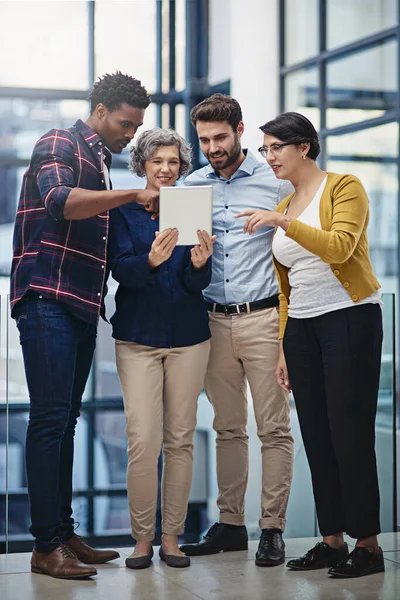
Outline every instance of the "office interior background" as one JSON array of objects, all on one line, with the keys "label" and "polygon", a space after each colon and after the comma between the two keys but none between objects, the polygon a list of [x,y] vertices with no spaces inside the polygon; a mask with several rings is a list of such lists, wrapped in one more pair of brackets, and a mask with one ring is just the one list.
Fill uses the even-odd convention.
[{"label": "office interior background", "polygon": [[[384,294],[384,345],[376,432],[379,475],[382,500],[382,531],[399,531],[398,473],[396,458],[396,417],[399,328],[399,230],[400,106],[399,73],[400,1],[394,0],[50,0],[0,1],[0,522],[0,552],[24,551],[32,548],[24,459],[24,445],[29,405],[17,330],[8,313],[8,291],[13,225],[22,177],[37,139],[52,127],[67,127],[89,115],[88,92],[98,76],[120,70],[139,78],[153,96],[142,130],[156,126],[173,127],[193,144],[195,168],[204,163],[189,117],[191,107],[215,91],[232,94],[242,105],[245,127],[243,145],[256,153],[263,140],[258,127],[284,110],[295,110],[308,116],[320,132],[322,147],[320,165],[330,171],[355,173],[365,185],[372,205],[369,237],[372,261]],[[74,514],[80,525],[78,531],[96,545],[131,545],[125,483],[126,443],[121,393],[114,361],[114,347],[109,325],[101,321],[95,358],[76,435]],[[195,438],[195,467],[185,536],[194,541],[217,518],[214,443],[211,409],[203,392],[199,399],[198,423]],[[294,407],[291,401],[292,426],[295,439],[295,471],[288,512],[287,537],[302,537],[318,535],[309,474]],[[249,396],[250,474],[246,508],[246,522],[251,537],[258,537],[261,469],[260,450]],[[135,181],[127,168],[128,150],[113,159],[112,178],[114,189],[143,186],[143,180]],[[113,281],[107,301],[108,316],[113,313]]]}]

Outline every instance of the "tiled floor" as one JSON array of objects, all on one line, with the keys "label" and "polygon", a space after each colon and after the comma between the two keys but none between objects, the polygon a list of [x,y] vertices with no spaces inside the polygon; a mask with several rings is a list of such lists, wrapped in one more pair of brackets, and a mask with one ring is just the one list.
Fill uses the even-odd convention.
[{"label": "tiled floor", "polygon": [[[0,555],[0,600],[197,600],[397,600],[400,596],[400,534],[386,534],[380,535],[380,543],[384,551],[386,562],[386,572],[358,579],[348,580],[337,580],[328,578],[324,570],[302,573],[291,571],[283,566],[271,568],[259,568],[254,565],[254,558],[257,542],[251,542],[248,552],[223,553],[209,557],[194,558],[189,569],[173,569],[160,562],[156,551],[152,568],[141,571],[133,571],[125,568],[124,561],[132,550],[122,547],[120,560],[98,567],[98,576],[88,581],[65,581],[30,573],[29,554]],[[286,558],[301,555],[318,540],[312,538],[286,540]]]}]

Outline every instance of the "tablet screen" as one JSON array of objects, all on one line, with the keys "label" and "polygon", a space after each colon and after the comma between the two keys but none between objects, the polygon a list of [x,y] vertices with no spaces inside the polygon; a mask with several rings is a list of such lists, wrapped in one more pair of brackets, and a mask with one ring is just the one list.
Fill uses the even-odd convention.
[{"label": "tablet screen", "polygon": [[199,243],[197,235],[197,230],[204,230],[208,232],[211,237],[212,233],[213,186],[179,186],[177,187],[160,187],[160,231],[170,228],[177,228],[179,233],[178,241],[177,245],[195,245]]}]

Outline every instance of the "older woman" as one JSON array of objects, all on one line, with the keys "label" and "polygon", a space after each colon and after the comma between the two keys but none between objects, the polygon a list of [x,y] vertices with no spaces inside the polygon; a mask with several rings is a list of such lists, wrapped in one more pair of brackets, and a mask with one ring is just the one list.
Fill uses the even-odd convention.
[{"label": "older woman", "polygon": [[[183,534],[192,474],[192,440],[196,422],[197,400],[202,388],[210,349],[208,317],[201,291],[210,283],[213,239],[204,231],[198,233],[199,244],[194,247],[177,246],[178,233],[175,229],[158,232],[159,221],[138,204],[132,203],[111,211],[109,249],[109,262],[113,277],[119,282],[116,298],[116,311],[111,320],[116,346],[117,369],[122,386],[128,442],[127,488],[132,531],[136,544],[134,551],[126,561],[128,568],[136,569],[149,567],[153,555],[152,542],[154,537],[158,486],[158,458],[163,444],[164,464],[162,483],[162,544],[159,557],[172,567],[188,567],[191,561],[178,549],[178,534]],[[163,186],[171,186],[190,169],[190,148],[176,132],[162,129],[153,129],[143,133],[132,150],[130,164],[132,172],[147,178],[146,188],[157,191]]]},{"label": "older woman", "polygon": [[[272,168],[277,178],[291,181],[296,191],[278,205],[276,212],[259,211],[242,213],[248,216],[244,229],[252,234],[260,225],[277,227],[273,242],[273,251],[280,288],[281,335],[283,347],[277,370],[277,380],[284,389],[293,391],[305,448],[311,471],[319,528],[324,539],[303,556],[288,562],[290,569],[304,570],[330,567],[328,574],[335,577],[356,577],[384,570],[384,560],[376,537],[380,531],[379,512],[379,495],[375,451],[375,422],[381,360],[382,326],[380,287],[371,265],[366,231],[369,219],[369,200],[361,183],[354,175],[329,173],[321,170],[315,162],[320,150],[317,133],[308,119],[297,113],[284,113],[261,127],[265,141],[260,151]],[[357,540],[354,550],[349,554],[343,538],[344,531]]]}]

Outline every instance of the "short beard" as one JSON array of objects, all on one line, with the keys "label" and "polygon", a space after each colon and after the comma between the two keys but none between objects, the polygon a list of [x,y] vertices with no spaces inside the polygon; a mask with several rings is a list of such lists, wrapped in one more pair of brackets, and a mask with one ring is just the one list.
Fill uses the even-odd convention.
[{"label": "short beard", "polygon": [[[221,171],[231,166],[238,161],[242,150],[239,137],[237,133],[234,133],[234,144],[229,155],[227,155],[226,160],[222,165],[218,167],[217,171]],[[208,158],[212,166],[213,158]]]}]

